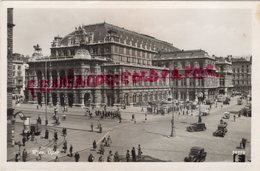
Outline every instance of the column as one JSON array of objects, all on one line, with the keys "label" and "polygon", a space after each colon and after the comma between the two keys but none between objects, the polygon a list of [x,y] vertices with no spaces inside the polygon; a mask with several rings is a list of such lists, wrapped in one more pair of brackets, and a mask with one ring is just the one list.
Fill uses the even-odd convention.
[{"label": "column", "polygon": [[79,104],[78,99],[78,97],[79,99],[78,94],[76,90],[72,90],[73,98],[73,106],[75,106]]},{"label": "column", "polygon": [[178,100],[181,100],[181,93],[179,89],[177,93],[178,93]]},{"label": "column", "polygon": [[57,97],[57,106],[61,105],[60,104],[60,96],[59,91],[56,91]]},{"label": "column", "polygon": [[80,91],[80,95],[81,97],[80,98],[81,102],[80,100],[81,106],[85,106],[84,99],[85,92],[84,91]]},{"label": "column", "polygon": [[186,101],[189,101],[189,92],[190,91],[186,90]]},{"label": "column", "polygon": [[130,101],[128,101],[130,106],[133,106],[133,93],[130,91],[128,94],[128,100]]}]

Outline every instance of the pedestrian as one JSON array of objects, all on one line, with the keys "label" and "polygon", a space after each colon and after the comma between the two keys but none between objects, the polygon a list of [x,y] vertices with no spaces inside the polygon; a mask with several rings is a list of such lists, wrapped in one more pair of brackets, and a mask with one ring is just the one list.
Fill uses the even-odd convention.
[{"label": "pedestrian", "polygon": [[142,158],[142,153],[140,143],[138,146],[138,159],[141,160]]},{"label": "pedestrian", "polygon": [[92,122],[90,126],[91,128],[91,132],[93,132],[93,127],[94,127]]},{"label": "pedestrian", "polygon": [[107,162],[112,162],[112,159],[113,155],[111,150],[110,149],[109,154],[107,158]]},{"label": "pedestrian", "polygon": [[127,150],[126,157],[126,161],[129,162],[130,162],[130,152],[131,151]]},{"label": "pedestrian", "polygon": [[73,155],[73,146],[71,144],[70,147],[69,152],[70,152],[69,156],[72,157]]},{"label": "pedestrian", "polygon": [[223,104],[221,104],[221,110],[223,108]]},{"label": "pedestrian", "polygon": [[38,116],[37,123],[41,125],[42,122],[40,116]]},{"label": "pedestrian", "polygon": [[27,149],[24,149],[22,154],[22,158],[23,162],[26,162],[28,155],[28,154],[26,150]]},{"label": "pedestrian", "polygon": [[120,161],[118,152],[116,151],[114,155],[114,162],[119,162]]},{"label": "pedestrian", "polygon": [[110,136],[110,134],[107,139],[107,146],[111,146],[109,145],[112,144],[112,140]]},{"label": "pedestrian", "polygon": [[62,131],[64,137],[65,137],[67,133],[67,129],[65,128],[63,128]]},{"label": "pedestrian", "polygon": [[88,162],[93,162],[95,158],[91,153],[88,158]]},{"label": "pedestrian", "polygon": [[23,146],[25,146],[26,141],[26,137],[24,135],[22,139]]},{"label": "pedestrian", "polygon": [[67,141],[65,140],[63,144],[63,150],[65,151],[63,151],[66,155],[67,149]]},{"label": "pedestrian", "polygon": [[147,119],[147,113],[145,113],[145,122]]},{"label": "pedestrian", "polygon": [[236,120],[236,115],[234,115],[234,123]]},{"label": "pedestrian", "polygon": [[38,156],[36,158],[37,161],[42,159],[41,154],[42,156],[41,145],[38,150]]},{"label": "pedestrian", "polygon": [[99,129],[99,133],[102,133],[102,126],[100,125]]},{"label": "pedestrian", "polygon": [[104,144],[102,142],[100,145],[100,150],[99,151],[101,155],[104,155],[105,149],[104,148]]},{"label": "pedestrian", "polygon": [[67,114],[63,113],[62,117],[65,122],[66,119],[66,115]]},{"label": "pedestrian", "polygon": [[102,141],[106,147],[107,146],[108,146],[107,142],[107,138],[105,136],[104,139]]},{"label": "pedestrian", "polygon": [[132,114],[132,121],[135,120],[135,116],[136,115]]},{"label": "pedestrian", "polygon": [[97,146],[95,139],[93,142],[93,149],[96,150]]},{"label": "pedestrian", "polygon": [[104,160],[102,155],[101,154],[98,160],[99,162],[103,162]]},{"label": "pedestrian", "polygon": [[202,121],[202,119],[200,115],[199,114],[198,123],[201,123]]},{"label": "pedestrian", "polygon": [[247,139],[243,138],[242,139],[242,146],[244,150],[246,147],[246,143]]},{"label": "pedestrian", "polygon": [[20,153],[18,153],[20,152],[16,153],[15,158],[15,162],[19,162],[20,160]]},{"label": "pedestrian", "polygon": [[45,137],[43,138],[48,139],[49,137],[49,132],[46,128],[45,133]]},{"label": "pedestrian", "polygon": [[144,110],[142,106],[141,111],[142,113]]},{"label": "pedestrian", "polygon": [[57,141],[58,139],[58,134],[56,130],[54,130],[54,140]]},{"label": "pedestrian", "polygon": [[56,156],[54,162],[59,162],[58,156]]},{"label": "pedestrian", "polygon": [[54,144],[53,151],[56,152],[57,150],[57,143],[55,142]]},{"label": "pedestrian", "polygon": [[136,155],[135,148],[133,147],[131,152],[132,156],[132,161],[136,161]]},{"label": "pedestrian", "polygon": [[78,152],[76,152],[74,158],[75,156],[75,162],[78,162],[80,158],[80,156]]}]

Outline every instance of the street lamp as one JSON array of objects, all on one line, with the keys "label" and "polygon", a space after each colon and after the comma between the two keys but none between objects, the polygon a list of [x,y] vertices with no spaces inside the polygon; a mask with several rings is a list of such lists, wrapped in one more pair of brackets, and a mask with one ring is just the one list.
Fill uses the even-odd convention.
[{"label": "street lamp", "polygon": [[[45,86],[45,122],[46,128],[48,124],[47,113],[47,86]],[[47,75],[47,59],[45,62],[45,77],[48,78]]]},{"label": "street lamp", "polygon": [[175,129],[175,125],[174,122],[175,122],[174,118],[175,120],[174,115],[174,109],[173,111],[174,108],[173,97],[171,97],[172,103],[172,113],[171,126],[171,135],[169,136],[174,137],[176,136]]},{"label": "street lamp", "polygon": [[201,121],[201,100],[203,96],[203,94],[201,91],[198,96],[199,110],[198,122],[200,123]]}]

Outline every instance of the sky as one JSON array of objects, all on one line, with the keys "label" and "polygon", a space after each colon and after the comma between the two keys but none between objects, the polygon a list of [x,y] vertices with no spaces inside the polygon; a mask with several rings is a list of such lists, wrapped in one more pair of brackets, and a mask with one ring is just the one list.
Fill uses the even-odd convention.
[{"label": "sky", "polygon": [[231,55],[236,56],[252,55],[252,35],[251,14],[250,10],[242,9],[100,9],[40,9],[23,9],[15,8],[14,11],[14,41],[14,52],[31,56],[33,52],[33,46],[38,43],[41,47],[44,55],[50,55],[50,45],[56,35],[63,37],[72,32],[76,26],[105,22],[141,33],[146,34],[171,43],[177,48],[186,50],[201,49],[207,51],[210,55],[223,56]]}]

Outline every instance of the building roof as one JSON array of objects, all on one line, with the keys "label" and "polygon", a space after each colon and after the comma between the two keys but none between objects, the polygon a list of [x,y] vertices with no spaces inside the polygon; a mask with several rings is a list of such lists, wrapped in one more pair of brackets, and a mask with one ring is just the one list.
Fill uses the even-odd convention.
[{"label": "building roof", "polygon": [[252,58],[251,56],[248,60],[248,57],[244,57],[234,58],[235,57],[231,58],[232,63],[242,63],[240,62],[247,63],[251,63]]},{"label": "building roof", "polygon": [[[101,23],[100,23],[88,25],[84,25],[77,28],[75,28],[75,30],[61,39],[61,46],[67,47],[69,39],[73,39],[76,35],[78,35],[86,33],[94,33],[94,43],[96,43],[104,41],[105,36],[109,33],[113,33],[114,34],[126,38],[124,37],[128,37],[130,39],[135,39],[132,41],[140,41],[149,42],[152,44],[158,44],[170,47],[175,50],[179,50],[179,49],[173,46],[172,43],[160,40],[148,35],[135,32],[136,31],[131,31],[122,27],[117,26],[105,22]],[[82,33],[80,32],[81,30],[82,32]]]},{"label": "building roof", "polygon": [[207,58],[214,59],[213,57],[209,56],[207,52],[203,50],[199,49],[197,50],[184,50],[172,52],[165,52],[159,53],[155,56],[153,60],[162,60],[177,59],[181,59],[198,58]]}]

